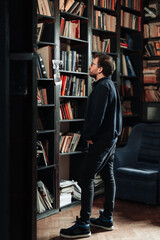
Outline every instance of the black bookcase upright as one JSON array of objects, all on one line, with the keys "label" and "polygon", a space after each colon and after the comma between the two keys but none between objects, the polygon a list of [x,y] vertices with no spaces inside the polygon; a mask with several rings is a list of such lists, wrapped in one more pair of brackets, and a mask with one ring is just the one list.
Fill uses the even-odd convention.
[{"label": "black bookcase upright", "polygon": [[[54,75],[54,71],[52,65],[52,59],[54,59],[56,45],[55,43],[56,33],[55,35],[56,17],[56,12],[55,10],[57,5],[56,1],[51,0],[49,3],[51,11],[49,15],[46,12],[42,15],[40,8],[37,17],[37,27],[42,34],[38,34],[37,45],[38,43],[37,49],[37,125],[37,142],[40,142],[42,144],[45,154],[47,164],[37,162],[37,181],[42,181],[49,191],[53,198],[52,208],[45,211],[41,213],[38,213],[37,218],[38,220],[44,217],[48,216],[57,212],[58,211],[57,204],[57,189],[56,185],[57,178],[56,173],[57,168],[55,158],[55,150],[56,146],[55,135],[55,92]],[[39,53],[41,55],[46,73],[46,75],[42,72],[38,70]],[[38,93],[41,93],[41,99],[38,98]],[[40,99],[40,103],[38,102]],[[39,5],[36,6],[39,7]]]},{"label": "black bookcase upright", "polygon": [[149,9],[153,6],[152,10],[155,16],[149,15],[151,14],[146,15],[147,13],[148,12],[144,11],[144,15],[143,22],[144,30],[143,53],[143,73],[142,92],[143,114],[143,121],[148,122],[159,122],[160,120],[160,85],[160,54],[159,50],[160,44],[159,45],[160,39],[160,35],[158,31],[156,30],[159,28],[160,22],[160,2],[159,0],[151,1],[147,0],[149,1],[145,1],[145,5],[143,5]]}]

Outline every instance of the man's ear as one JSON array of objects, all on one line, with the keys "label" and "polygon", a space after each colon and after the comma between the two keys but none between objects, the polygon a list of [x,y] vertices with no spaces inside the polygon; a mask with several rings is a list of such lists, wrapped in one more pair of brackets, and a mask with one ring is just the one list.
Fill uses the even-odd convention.
[{"label": "man's ear", "polygon": [[103,67],[100,67],[98,68],[99,74],[103,72]]}]

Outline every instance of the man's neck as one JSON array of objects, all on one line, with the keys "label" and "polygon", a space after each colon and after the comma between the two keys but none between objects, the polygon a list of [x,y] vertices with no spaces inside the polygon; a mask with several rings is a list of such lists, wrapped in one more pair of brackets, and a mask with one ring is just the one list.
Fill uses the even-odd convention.
[{"label": "man's neck", "polygon": [[100,79],[105,77],[105,75],[101,73],[97,75],[95,79],[96,82],[100,80]]}]

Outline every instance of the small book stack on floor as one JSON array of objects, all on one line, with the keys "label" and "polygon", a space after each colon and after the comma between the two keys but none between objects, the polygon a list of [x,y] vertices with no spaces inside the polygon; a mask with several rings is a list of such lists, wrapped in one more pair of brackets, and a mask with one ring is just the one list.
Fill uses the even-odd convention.
[{"label": "small book stack on floor", "polygon": [[81,198],[81,189],[78,184],[78,183],[72,180],[73,181],[67,180],[61,180],[60,185],[60,207],[62,207],[71,203],[72,201],[72,199],[80,200]]}]

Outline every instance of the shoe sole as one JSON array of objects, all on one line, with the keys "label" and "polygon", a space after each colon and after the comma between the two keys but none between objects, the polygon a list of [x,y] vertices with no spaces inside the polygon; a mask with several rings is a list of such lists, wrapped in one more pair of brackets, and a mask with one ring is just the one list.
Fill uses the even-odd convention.
[{"label": "shoe sole", "polygon": [[73,235],[75,236],[69,235],[65,235],[60,233],[60,237],[67,238],[73,238],[71,239],[78,238],[86,238],[91,236],[91,231],[90,233],[81,235]]},{"label": "shoe sole", "polygon": [[104,229],[108,231],[112,231],[114,228],[114,226],[108,227],[106,227],[104,226],[91,223],[90,224],[91,226],[100,228]]}]

